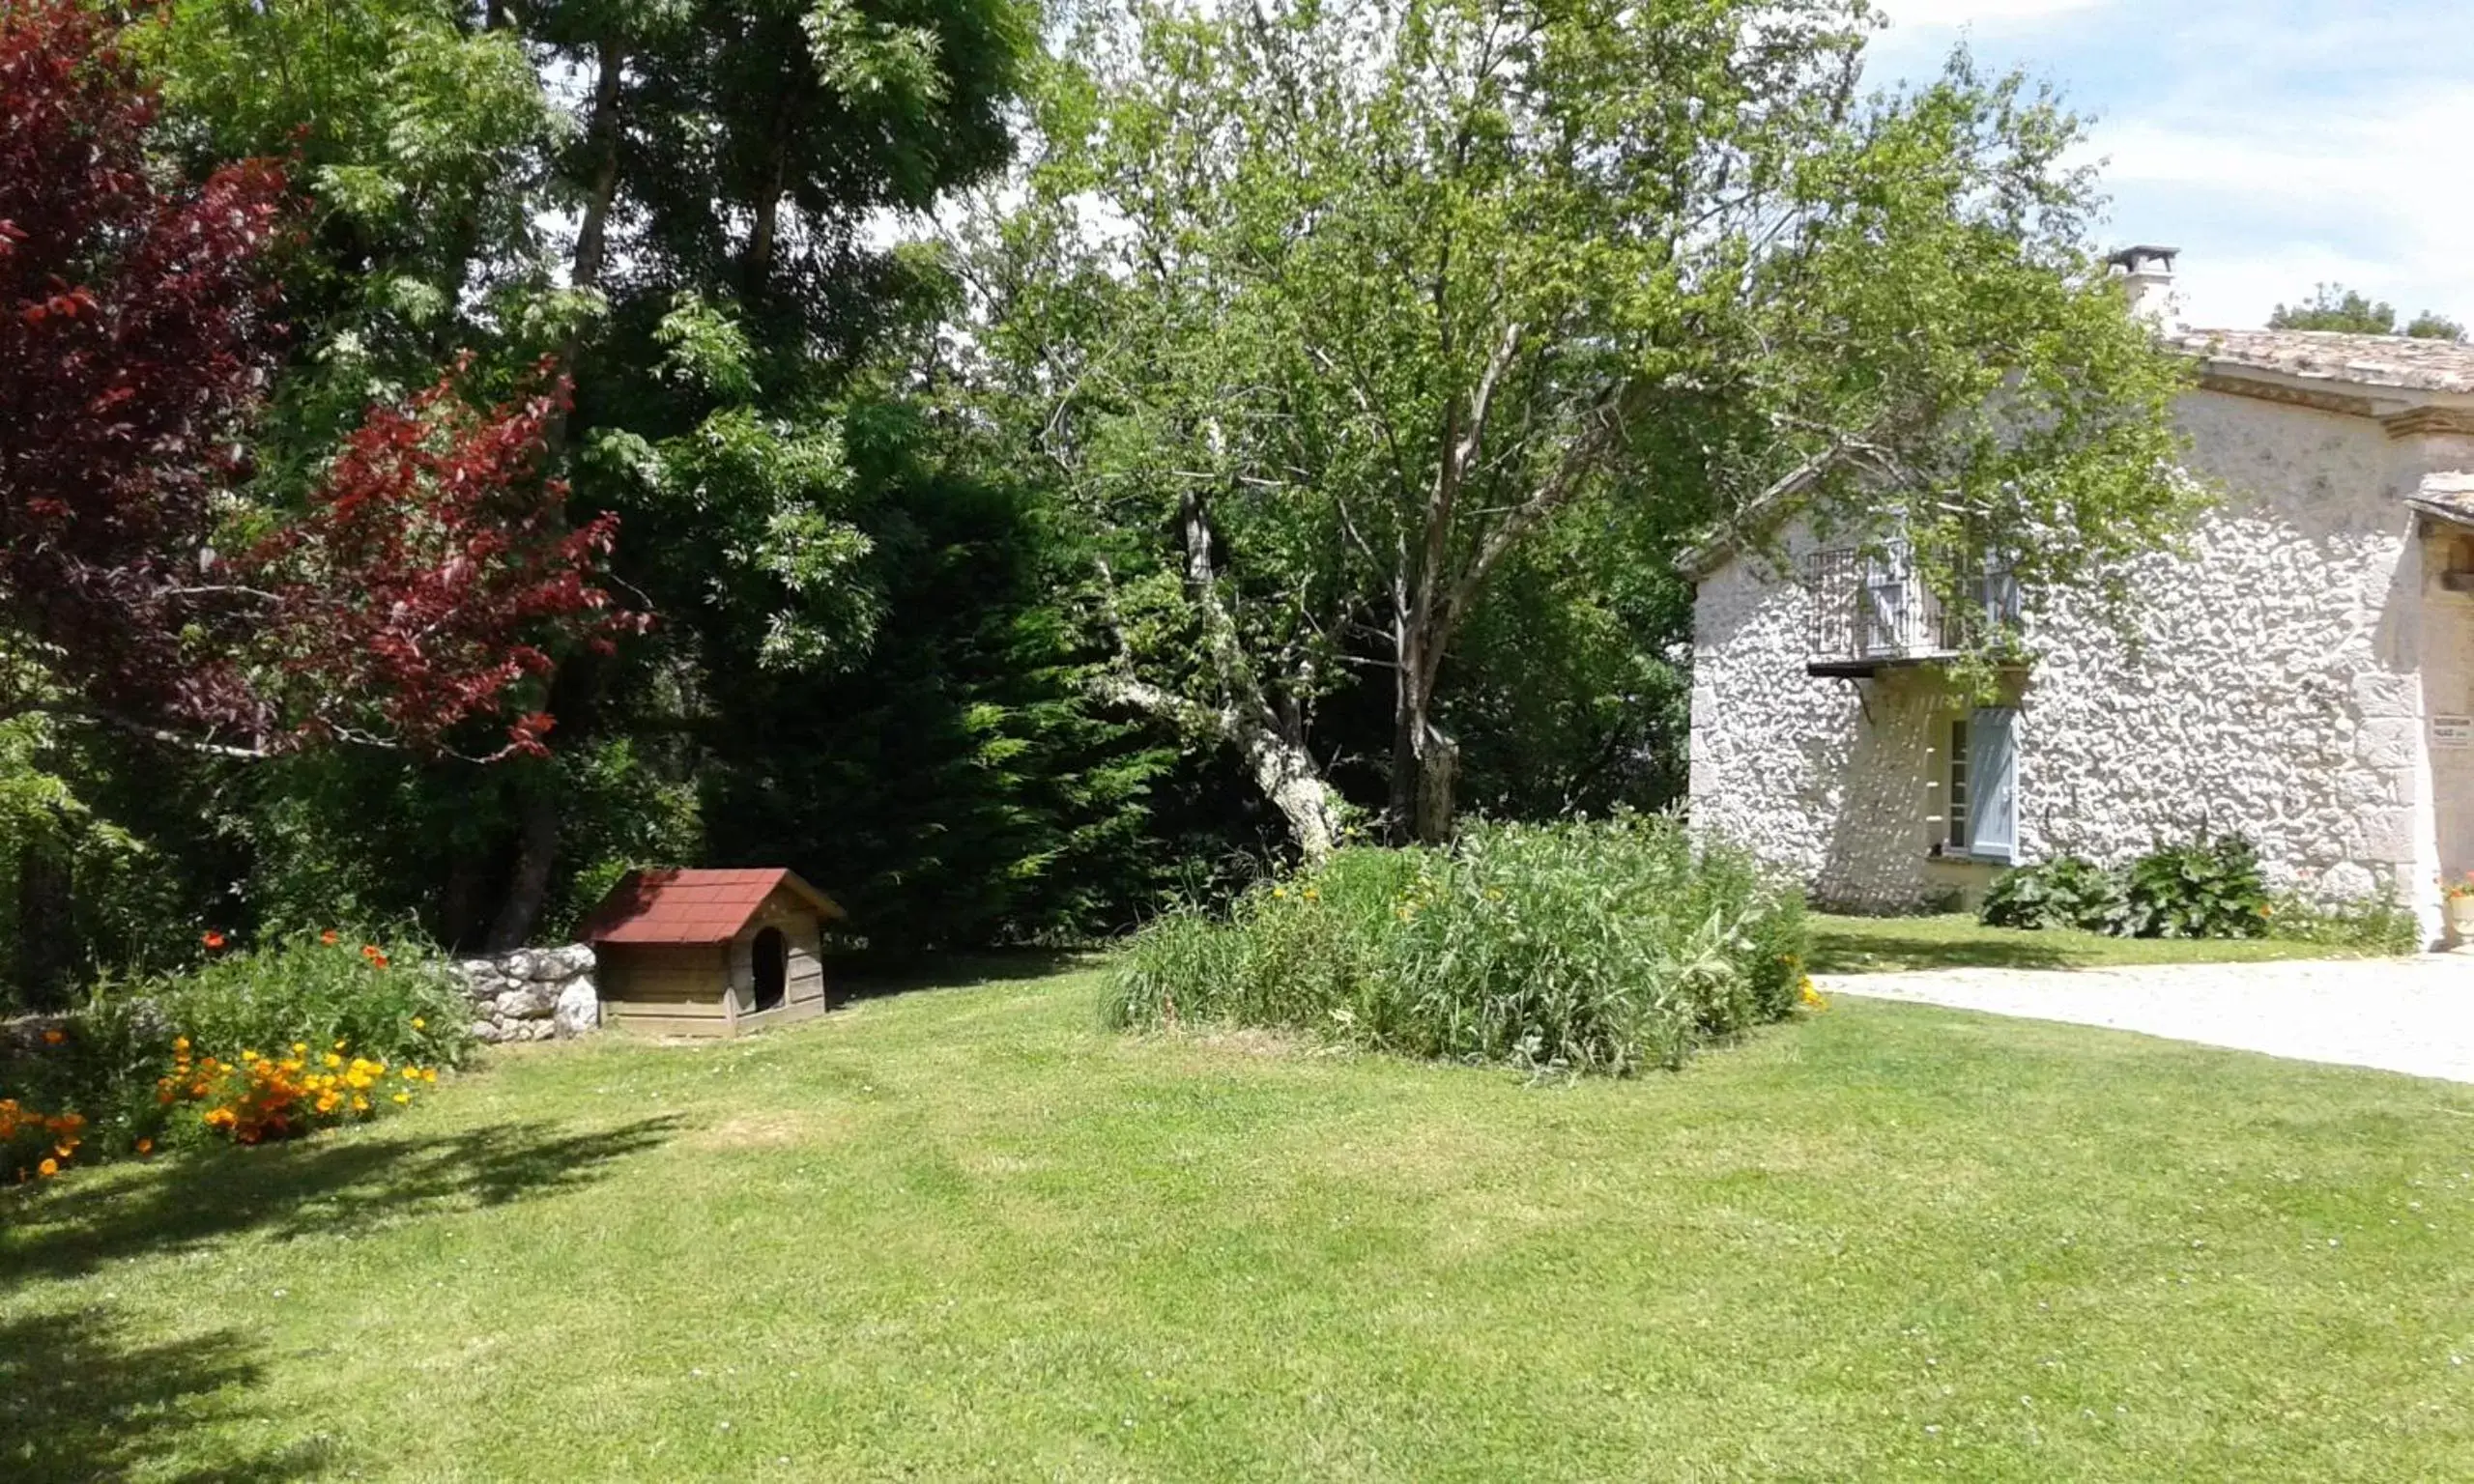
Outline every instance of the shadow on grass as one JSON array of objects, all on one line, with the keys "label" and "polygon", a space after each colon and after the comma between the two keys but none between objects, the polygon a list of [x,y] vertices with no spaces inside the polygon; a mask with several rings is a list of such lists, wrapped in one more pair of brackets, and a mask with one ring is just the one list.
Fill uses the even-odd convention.
[{"label": "shadow on grass", "polygon": [[893,958],[855,955],[836,960],[830,971],[835,977],[832,998],[835,1003],[880,998],[922,990],[1030,982],[1099,964],[1104,955],[1094,950],[1017,949],[962,954],[915,956]]},{"label": "shadow on grass", "polygon": [[[258,1381],[260,1369],[241,1336],[228,1329],[154,1344],[125,1343],[112,1333],[112,1315],[99,1307],[0,1321],[0,1477],[21,1484],[145,1477],[254,1484],[308,1477],[330,1465],[330,1449],[311,1443],[256,1451],[218,1432],[227,1423],[251,1419],[241,1395]],[[178,1459],[177,1472],[163,1470]]]},{"label": "shadow on grass", "polygon": [[1948,937],[1889,931],[1851,931],[1819,925],[1813,930],[1808,967],[1812,973],[1840,975],[1953,968],[2068,969],[2085,966],[2086,957],[2028,933],[1997,938],[1980,934]]},{"label": "shadow on grass", "polygon": [[427,1138],[372,1129],[355,1138],[318,1138],[292,1145],[224,1150],[164,1161],[132,1178],[87,1181],[19,1196],[16,1210],[0,1199],[0,1282],[85,1273],[121,1257],[158,1258],[240,1232],[264,1232],[282,1240],[350,1233],[443,1211],[492,1207],[573,1190],[602,1178],[616,1161],[666,1142],[684,1121],[671,1115],[588,1132],[557,1127],[503,1125],[447,1136]]}]

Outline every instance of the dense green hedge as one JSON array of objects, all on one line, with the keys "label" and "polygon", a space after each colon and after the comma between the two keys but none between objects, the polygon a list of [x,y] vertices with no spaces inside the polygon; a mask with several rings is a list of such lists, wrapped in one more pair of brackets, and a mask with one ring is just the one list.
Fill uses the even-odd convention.
[{"label": "dense green hedge", "polygon": [[1450,849],[1342,849],[1319,870],[1260,886],[1242,898],[1225,923],[1188,913],[1159,920],[1137,934],[1115,960],[1108,1017],[1120,1027],[1214,1022],[1301,1030],[1401,1054],[1614,1075],[1683,1064],[1700,1044],[1791,1014],[1804,986],[1805,934],[1800,895],[1769,878],[1741,851],[1695,841],[1674,820],[1626,816],[1607,823],[1477,826]]}]

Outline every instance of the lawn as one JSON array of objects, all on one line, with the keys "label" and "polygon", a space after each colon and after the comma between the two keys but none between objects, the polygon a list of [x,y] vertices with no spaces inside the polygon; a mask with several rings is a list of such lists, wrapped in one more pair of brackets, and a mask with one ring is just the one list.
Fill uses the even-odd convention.
[{"label": "lawn", "polygon": [[2162,963],[2259,961],[2361,956],[2319,944],[2278,939],[2181,940],[2122,938],[2075,929],[2025,930],[1983,927],[1971,914],[1882,918],[1816,914],[1810,918],[1814,941],[1810,968],[1818,974],[1851,974],[1961,967],[2077,969]]},{"label": "lawn", "polygon": [[514,1052],[397,1119],[299,1145],[86,1172],[0,1201],[0,1478],[388,1478],[1827,1479],[2424,1479],[2474,1476],[2474,1090],[2086,1031],[1855,1002],[1638,1082],[1536,1086],[1503,1072],[1320,1053],[1255,1037],[1126,1039],[1095,1029],[1096,979],[1074,972],[916,990],[740,1043],[679,1047],[609,1040]]}]

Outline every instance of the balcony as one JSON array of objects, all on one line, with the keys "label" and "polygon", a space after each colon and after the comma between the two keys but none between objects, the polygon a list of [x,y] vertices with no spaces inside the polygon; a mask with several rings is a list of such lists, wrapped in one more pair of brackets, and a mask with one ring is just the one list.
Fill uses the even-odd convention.
[{"label": "balcony", "polygon": [[2015,629],[2020,619],[2019,585],[2007,570],[1990,569],[1970,584],[1965,602],[1946,602],[1901,549],[1870,554],[1855,547],[1815,552],[1804,558],[1804,585],[1809,596],[1807,674],[1853,679],[1873,676],[1885,668],[1948,660],[2001,629]]}]

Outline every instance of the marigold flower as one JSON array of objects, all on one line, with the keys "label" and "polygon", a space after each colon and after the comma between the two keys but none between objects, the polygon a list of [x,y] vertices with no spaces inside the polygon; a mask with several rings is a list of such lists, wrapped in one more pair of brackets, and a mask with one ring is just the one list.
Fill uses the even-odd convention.
[{"label": "marigold flower", "polygon": [[46,1045],[59,1045],[65,1042],[66,1036],[64,1032],[56,1028],[45,1029],[43,1035],[43,1039]]},{"label": "marigold flower", "polygon": [[334,929],[328,929],[320,934],[320,943],[331,946],[336,944],[339,940],[339,935]]},{"label": "marigold flower", "polygon": [[150,1138],[140,1138],[135,1145],[135,1153],[142,1156],[150,1156],[154,1149],[154,1141]]},{"label": "marigold flower", "polygon": [[221,932],[209,928],[202,935],[202,942],[209,951],[219,950],[225,946],[227,940]]},{"label": "marigold flower", "polygon": [[47,1157],[41,1161],[37,1168],[39,1175],[43,1178],[51,1178],[58,1173],[59,1166],[55,1159]]}]

